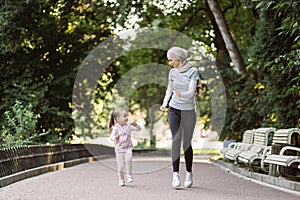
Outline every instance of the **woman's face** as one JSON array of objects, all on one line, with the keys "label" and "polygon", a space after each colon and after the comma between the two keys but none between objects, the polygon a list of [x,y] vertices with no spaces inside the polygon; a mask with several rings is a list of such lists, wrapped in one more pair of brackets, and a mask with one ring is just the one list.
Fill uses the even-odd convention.
[{"label": "woman's face", "polygon": [[168,59],[169,63],[172,67],[177,68],[181,65],[181,61],[180,60],[176,60]]}]

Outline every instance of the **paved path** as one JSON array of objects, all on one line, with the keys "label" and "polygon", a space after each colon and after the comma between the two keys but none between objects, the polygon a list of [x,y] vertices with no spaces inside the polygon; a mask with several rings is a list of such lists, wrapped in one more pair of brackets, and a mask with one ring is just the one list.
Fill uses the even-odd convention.
[{"label": "paved path", "polygon": [[[133,164],[134,170],[134,182],[123,187],[118,187],[117,173],[115,169],[116,164],[113,158],[100,161],[82,164],[58,171],[48,173],[21,181],[7,186],[0,189],[0,199],[3,200],[99,200],[157,200],[182,200],[186,199],[213,200],[254,200],[258,199],[287,200],[300,200],[300,194],[290,193],[259,184],[253,182],[236,176],[213,164],[195,161],[193,168],[194,172],[194,184],[192,188],[182,188],[175,191],[171,186],[171,169],[170,162],[167,158],[163,159],[154,159],[142,158],[136,157]],[[181,163],[182,180],[185,174],[184,169],[184,163]]]}]

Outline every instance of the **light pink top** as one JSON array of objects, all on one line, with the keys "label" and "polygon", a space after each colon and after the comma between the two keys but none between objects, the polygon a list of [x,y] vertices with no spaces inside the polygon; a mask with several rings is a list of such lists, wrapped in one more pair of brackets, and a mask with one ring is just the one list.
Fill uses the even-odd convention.
[{"label": "light pink top", "polygon": [[[141,130],[141,126],[137,124],[136,126],[130,125],[132,124],[127,124],[123,126],[116,124],[113,128],[111,133],[110,138],[115,144],[115,152],[125,152],[129,150],[133,150],[133,146],[131,138],[131,132],[134,131],[139,131]],[[119,140],[116,140],[115,137],[118,133],[119,137]]]}]

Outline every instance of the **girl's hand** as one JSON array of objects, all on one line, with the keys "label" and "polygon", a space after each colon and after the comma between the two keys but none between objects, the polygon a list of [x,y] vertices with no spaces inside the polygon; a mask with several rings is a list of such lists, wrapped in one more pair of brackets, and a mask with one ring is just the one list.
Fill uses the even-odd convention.
[{"label": "girl's hand", "polygon": [[164,105],[163,107],[162,105],[160,108],[161,111],[164,111],[165,109]]},{"label": "girl's hand", "polygon": [[119,136],[120,138],[119,134],[116,134],[115,137],[116,140],[119,140]]},{"label": "girl's hand", "polygon": [[136,126],[137,126],[137,123],[136,122],[132,122],[131,125]]}]

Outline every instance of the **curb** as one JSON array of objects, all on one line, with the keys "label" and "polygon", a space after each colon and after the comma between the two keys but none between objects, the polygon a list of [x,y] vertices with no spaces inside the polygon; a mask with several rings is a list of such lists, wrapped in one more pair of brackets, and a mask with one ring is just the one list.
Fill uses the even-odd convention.
[{"label": "curb", "polygon": [[247,178],[258,181],[259,182],[267,184],[272,186],[279,187],[278,189],[285,189],[298,195],[300,195],[300,182],[293,181],[286,179],[282,177],[275,177],[268,175],[255,172],[248,171],[242,168],[240,168],[230,163],[227,163],[221,160],[216,160],[214,163],[219,166],[227,169],[229,173],[230,172],[233,172],[238,174],[246,178]]}]

